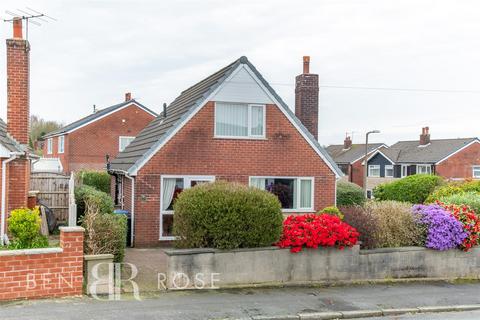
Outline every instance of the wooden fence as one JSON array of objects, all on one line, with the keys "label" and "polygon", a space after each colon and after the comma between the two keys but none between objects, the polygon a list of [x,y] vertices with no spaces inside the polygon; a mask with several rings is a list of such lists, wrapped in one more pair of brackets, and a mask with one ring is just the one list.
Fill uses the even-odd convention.
[{"label": "wooden fence", "polygon": [[53,210],[58,223],[68,223],[69,203],[69,184],[70,176],[56,173],[45,172],[31,172],[30,190],[39,192],[37,196],[42,203]]}]

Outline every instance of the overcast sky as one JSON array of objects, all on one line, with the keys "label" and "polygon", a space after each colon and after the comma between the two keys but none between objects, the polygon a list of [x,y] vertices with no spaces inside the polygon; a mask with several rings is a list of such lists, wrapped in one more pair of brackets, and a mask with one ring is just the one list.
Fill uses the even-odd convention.
[{"label": "overcast sky", "polygon": [[[29,38],[31,45],[31,112],[44,118],[68,123],[92,112],[92,105],[102,108],[121,102],[125,92],[131,91],[134,98],[158,112],[163,102],[171,102],[181,91],[241,56],[245,54],[289,105],[294,106],[294,77],[302,71],[302,55],[311,55],[311,71],[320,75],[320,140],[322,144],[341,143],[346,132],[353,132],[354,142],[362,142],[365,130],[379,129],[383,132],[373,140],[391,143],[396,141],[417,139],[422,126],[430,126],[432,138],[480,136],[480,2],[476,0],[353,0],[281,1],[277,0],[213,1],[43,1],[1,0],[0,17],[8,17],[5,11],[30,7],[55,17],[59,21],[30,27]],[[0,112],[4,119],[6,112],[5,44],[0,57]],[[0,28],[2,39],[12,36],[12,25],[4,22]]]}]

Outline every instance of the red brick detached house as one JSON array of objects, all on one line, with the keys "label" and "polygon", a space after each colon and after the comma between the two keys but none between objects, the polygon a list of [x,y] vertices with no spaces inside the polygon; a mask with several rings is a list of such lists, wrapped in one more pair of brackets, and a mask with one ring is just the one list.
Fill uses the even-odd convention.
[{"label": "red brick detached house", "polygon": [[[363,177],[364,173],[363,169],[364,167],[363,163],[365,156],[365,144],[353,144],[351,137],[347,136],[344,141],[344,145],[331,145],[326,148],[327,151],[341,170],[345,176],[343,179],[363,187]],[[380,148],[388,146],[383,143],[372,143],[368,145],[368,156]]]},{"label": "red brick detached house", "polygon": [[113,158],[131,142],[135,136],[158,115],[132,98],[131,93],[126,93],[124,102],[99,110],[85,117],[48,134],[43,137],[44,141],[42,151],[44,158],[58,158],[62,166],[61,171],[67,173],[84,169],[93,169],[98,170],[105,169],[107,155]]},{"label": "red brick detached house", "polygon": [[[174,239],[171,231],[174,217],[173,204],[178,193],[199,183],[221,180],[234,181],[264,189],[282,188],[289,191],[287,196],[279,198],[285,213],[315,212],[327,206],[334,205],[336,196],[336,180],[342,173],[316,140],[316,120],[309,121],[313,134],[306,128],[254,67],[244,56],[229,65],[184,91],[153,121],[135,138],[131,144],[112,161],[109,167],[116,183],[114,192],[116,204],[131,212],[134,227],[132,237],[136,246],[150,246]],[[308,74],[308,60],[305,72],[297,78],[297,103],[306,102],[318,107],[318,76]],[[316,91],[312,99],[307,99],[306,93]],[[303,112],[303,119],[309,115]]]},{"label": "red brick detached house", "polygon": [[22,22],[20,18],[13,21],[13,38],[6,40],[7,48],[7,124],[0,119],[0,159],[1,163],[0,170],[1,187],[0,244],[4,244],[6,237],[6,220],[9,212],[13,209],[27,206],[30,176],[31,157],[39,158],[31,154],[28,147],[29,135],[29,72],[30,67],[29,58],[30,44],[22,35]]}]

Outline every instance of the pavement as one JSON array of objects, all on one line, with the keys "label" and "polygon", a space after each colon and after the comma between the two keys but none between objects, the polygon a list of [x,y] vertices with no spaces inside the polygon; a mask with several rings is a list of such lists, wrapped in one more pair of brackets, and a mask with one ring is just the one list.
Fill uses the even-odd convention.
[{"label": "pavement", "polygon": [[[166,273],[167,267],[167,258],[163,248],[127,248],[125,251],[124,263],[132,263],[137,269],[138,273],[135,278],[135,280],[142,292],[153,292],[158,291],[158,273]],[[123,271],[122,279],[128,279],[130,276],[132,271],[129,266],[124,266]],[[133,288],[127,284],[123,289],[128,292],[132,292]]]},{"label": "pavement", "polygon": [[[399,308],[410,308],[442,306],[475,305],[480,308],[480,282],[457,283],[439,282],[417,283],[324,287],[297,287],[217,290],[175,291],[164,292],[142,297],[141,301],[136,301],[132,295],[123,295],[121,301],[99,301],[89,297],[51,300],[44,300],[4,303],[0,305],[0,320],[25,319],[32,320],[55,319],[73,320],[80,319],[100,319],[104,320],[115,319],[166,319],[171,320],[226,319],[299,319],[298,314],[309,314],[321,312],[337,312]],[[367,319],[480,319],[480,311],[437,313],[430,314],[426,308],[424,313],[390,316]]]}]

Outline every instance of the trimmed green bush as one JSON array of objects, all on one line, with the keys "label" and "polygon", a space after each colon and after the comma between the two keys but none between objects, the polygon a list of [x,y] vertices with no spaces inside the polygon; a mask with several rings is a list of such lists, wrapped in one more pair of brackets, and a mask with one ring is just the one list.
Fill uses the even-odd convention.
[{"label": "trimmed green bush", "polygon": [[113,213],[114,207],[113,201],[109,194],[103,192],[98,190],[93,187],[85,185],[80,186],[75,188],[75,198],[77,206],[77,214],[78,218],[82,217],[85,213],[86,209],[85,203],[89,200],[90,205],[97,207],[99,212],[103,214],[108,214]]},{"label": "trimmed green bush", "polygon": [[48,247],[48,239],[44,236],[40,234],[41,222],[40,214],[38,208],[32,210],[27,208],[20,208],[12,211],[8,220],[8,229],[13,238],[13,240],[9,246],[10,249],[20,249],[37,248]]},{"label": "trimmed green bush", "polygon": [[336,207],[334,206],[328,206],[330,207],[326,207],[319,212],[319,214],[327,214],[339,217],[342,221],[344,217],[343,213]]},{"label": "trimmed green bush", "polygon": [[276,196],[266,191],[236,183],[222,181],[212,183],[202,184],[183,191],[177,199],[174,205],[175,214],[173,232],[178,238],[174,245],[181,248],[202,248],[207,247],[223,249],[245,248],[269,246],[278,241],[281,237],[283,218],[280,202]]},{"label": "trimmed green bush", "polygon": [[373,190],[373,194],[376,200],[389,200],[413,203],[419,204],[420,203],[424,203],[428,196],[433,192],[435,188],[445,183],[441,177],[433,175],[421,174],[416,175],[412,175],[389,183],[382,184],[378,186]]},{"label": "trimmed green bush", "polygon": [[83,170],[77,173],[77,179],[80,180],[81,184],[93,187],[98,190],[106,193],[110,195],[111,176],[105,171]]},{"label": "trimmed green bush", "polygon": [[108,214],[103,214],[91,210],[95,206],[89,207],[87,201],[87,207],[89,209],[81,220],[81,225],[85,228],[84,249],[85,254],[114,254],[114,262],[122,262],[124,257],[126,243],[127,225],[127,219],[124,215]]},{"label": "trimmed green bush", "polygon": [[428,203],[432,203],[441,198],[444,197],[456,194],[463,194],[467,192],[471,192],[476,193],[480,195],[480,181],[470,181],[466,182],[451,182],[445,185],[436,188],[433,193],[429,195],[425,202]]},{"label": "trimmed green bush", "polygon": [[363,189],[356,184],[344,181],[337,181],[337,206],[344,206],[361,205],[365,202],[365,198],[364,194]]},{"label": "trimmed green bush", "polygon": [[480,214],[480,194],[475,192],[466,192],[464,193],[454,194],[447,196],[441,197],[437,200],[446,204],[465,205],[469,206],[472,210],[474,210],[476,214]]}]

